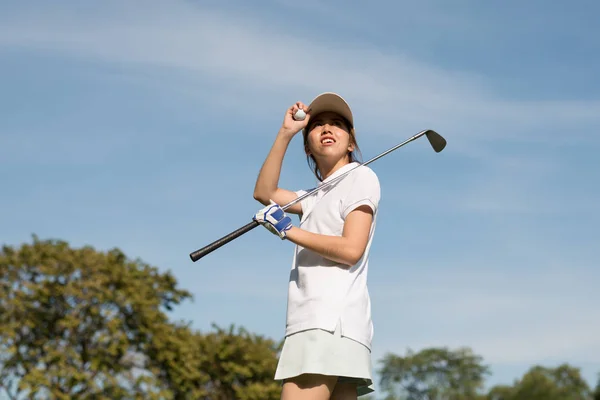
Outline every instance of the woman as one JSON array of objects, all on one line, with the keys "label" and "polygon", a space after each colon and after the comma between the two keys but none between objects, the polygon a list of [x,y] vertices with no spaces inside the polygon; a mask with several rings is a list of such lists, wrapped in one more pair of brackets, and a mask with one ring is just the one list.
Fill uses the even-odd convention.
[{"label": "woman", "polygon": [[[347,103],[336,93],[325,93],[316,97],[308,107],[299,101],[288,109],[274,143],[260,171],[253,197],[266,206],[255,214],[254,219],[281,238],[296,244],[288,290],[286,337],[274,379],[283,381],[282,400],[322,399],[349,400],[372,391],[371,344],[373,334],[370,300],[367,285],[369,252],[373,238],[380,195],[379,181],[375,173],[366,166],[360,166],[338,181],[326,187],[324,183],[359,165],[355,155],[358,150],[352,113]],[[290,141],[302,129],[304,150],[321,189],[284,211],[280,208],[306,191],[289,191],[278,186],[282,162]],[[300,215],[300,225],[295,227],[286,212]],[[292,118],[299,109],[306,111],[306,118],[300,122]]]}]

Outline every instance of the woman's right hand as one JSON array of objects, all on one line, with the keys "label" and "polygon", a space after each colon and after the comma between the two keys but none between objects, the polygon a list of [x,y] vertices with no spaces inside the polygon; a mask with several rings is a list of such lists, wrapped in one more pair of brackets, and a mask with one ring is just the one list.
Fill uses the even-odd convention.
[{"label": "woman's right hand", "polygon": [[[290,139],[297,133],[303,129],[308,125],[310,118],[308,107],[301,102],[294,103],[294,105],[287,109],[284,118],[280,131],[280,134],[284,135]],[[300,109],[304,110],[306,114],[305,120],[298,121],[293,118],[294,114]]]}]

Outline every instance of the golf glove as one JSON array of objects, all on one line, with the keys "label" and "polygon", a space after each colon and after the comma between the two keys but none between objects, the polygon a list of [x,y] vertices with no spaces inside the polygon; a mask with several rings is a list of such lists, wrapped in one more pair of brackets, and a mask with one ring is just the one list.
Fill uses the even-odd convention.
[{"label": "golf glove", "polygon": [[282,208],[271,200],[271,204],[260,210],[254,215],[253,219],[265,227],[271,232],[279,236],[283,240],[286,236],[288,230],[293,226],[291,218],[286,214]]}]

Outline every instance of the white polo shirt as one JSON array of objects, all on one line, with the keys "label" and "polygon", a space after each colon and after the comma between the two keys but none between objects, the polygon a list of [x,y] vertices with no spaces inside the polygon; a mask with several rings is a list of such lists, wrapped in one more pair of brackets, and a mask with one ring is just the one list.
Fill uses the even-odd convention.
[{"label": "white polo shirt", "polygon": [[[367,286],[369,255],[374,233],[380,194],[379,180],[374,172],[366,166],[359,166],[339,181],[314,193],[301,201],[302,213],[299,227],[308,231],[325,235],[342,236],[345,218],[353,210],[361,205],[368,205],[373,209],[374,217],[363,257],[352,267],[336,263],[300,246],[296,246],[289,280],[286,335],[309,329],[318,328],[333,332],[339,320],[341,324],[341,334],[361,343],[370,349],[373,335],[370,298]],[[325,183],[359,164],[355,162],[342,167],[327,179]],[[305,190],[299,190],[297,195],[304,194]],[[322,187],[324,181],[317,186]]]}]

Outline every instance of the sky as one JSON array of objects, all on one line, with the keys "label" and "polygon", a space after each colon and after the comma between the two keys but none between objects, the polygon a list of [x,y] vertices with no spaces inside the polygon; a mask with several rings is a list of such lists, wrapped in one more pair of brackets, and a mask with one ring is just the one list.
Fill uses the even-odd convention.
[{"label": "sky", "polygon": [[[195,296],[172,313],[173,320],[184,319],[202,331],[233,324],[279,340],[285,331],[286,288],[294,245],[257,228],[193,264],[189,253],[248,223],[261,205],[251,197],[256,177],[288,107],[298,100],[307,103],[320,92],[335,91],[347,99],[354,112],[358,140],[364,162],[424,129],[434,129],[448,140],[447,148],[437,155],[421,138],[370,164],[380,179],[382,198],[368,274],[375,330],[373,349],[374,368],[382,355],[435,346],[471,347],[493,371],[486,384],[511,383],[535,363],[553,367],[565,361],[579,367],[592,385],[600,371],[599,267],[600,179],[600,29],[595,19],[600,5],[591,1],[558,2],[509,0],[495,4],[473,0],[383,1],[352,3],[340,1],[165,1],[41,2],[0,2],[0,242],[14,246],[31,241],[31,235],[68,241],[73,246],[91,245],[102,251],[115,247],[175,275],[181,287]],[[296,136],[285,157],[280,185],[291,190],[310,188],[315,182]]]}]

